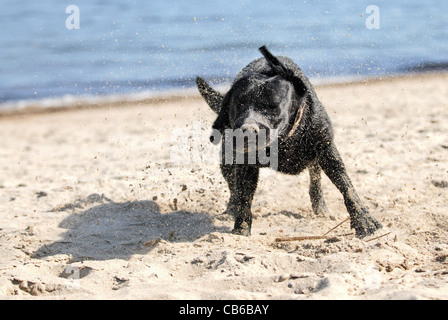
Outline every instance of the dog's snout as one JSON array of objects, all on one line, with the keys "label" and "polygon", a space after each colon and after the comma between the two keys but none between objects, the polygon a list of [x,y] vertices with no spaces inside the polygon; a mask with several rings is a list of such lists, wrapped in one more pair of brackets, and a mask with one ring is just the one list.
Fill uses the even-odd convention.
[{"label": "dog's snout", "polygon": [[260,130],[258,125],[254,123],[248,123],[250,124],[245,124],[241,126],[241,131],[242,129],[243,133],[256,134],[258,134]]}]

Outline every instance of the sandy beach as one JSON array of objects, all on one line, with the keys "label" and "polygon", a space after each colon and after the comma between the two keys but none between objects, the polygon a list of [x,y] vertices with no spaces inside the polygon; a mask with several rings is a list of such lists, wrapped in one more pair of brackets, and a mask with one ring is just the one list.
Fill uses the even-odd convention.
[{"label": "sandy beach", "polygon": [[328,234],[326,239],[277,242],[275,238],[323,235],[348,217],[341,195],[327,177],[323,176],[323,188],[330,214],[326,216],[313,215],[308,194],[308,172],[289,177],[263,169],[253,205],[254,219],[251,238],[232,235],[233,219],[223,213],[230,193],[216,163],[199,160],[193,155],[183,163],[173,160],[173,150],[185,143],[173,137],[176,130],[193,134],[199,125],[207,138],[215,115],[198,94],[140,101],[46,110],[31,110],[0,115],[0,299],[448,299],[448,73],[408,76],[317,86],[316,91],[333,122],[336,142],[354,185],[363,202],[384,227],[373,236],[360,240],[352,236],[348,221],[343,223]]}]

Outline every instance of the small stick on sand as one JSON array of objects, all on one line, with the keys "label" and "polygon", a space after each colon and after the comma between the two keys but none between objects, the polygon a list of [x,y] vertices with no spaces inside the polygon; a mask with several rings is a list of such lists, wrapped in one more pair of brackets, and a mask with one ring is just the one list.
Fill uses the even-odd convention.
[{"label": "small stick on sand", "polygon": [[327,239],[327,237],[323,236],[299,236],[297,237],[277,238],[274,240],[277,242],[295,241],[310,240],[316,240],[323,239]]},{"label": "small stick on sand", "polygon": [[390,234],[392,232],[387,232],[389,233],[386,233],[377,237],[367,240],[365,241],[367,242],[375,240],[381,238]]},{"label": "small stick on sand", "polygon": [[[338,224],[334,227],[327,231],[327,232],[320,236],[302,236],[296,237],[280,238],[276,238],[275,241],[278,242],[293,241],[312,240],[329,239],[330,237],[327,236],[329,233],[341,225],[348,220],[349,220],[349,217],[343,221]],[[341,236],[351,235],[354,233],[347,233],[349,234],[338,235]],[[336,237],[337,236],[333,236],[330,238]]]},{"label": "small stick on sand", "polygon": [[351,232],[353,233],[349,233],[332,236],[300,236],[296,237],[276,238],[275,241],[277,242],[295,241],[312,240],[330,239],[332,238],[346,236],[352,235],[355,233]]},{"label": "small stick on sand", "polygon": [[322,235],[323,236],[325,236],[332,231],[341,225],[348,220],[349,220],[349,217],[347,218],[343,221],[338,224],[334,227]]}]

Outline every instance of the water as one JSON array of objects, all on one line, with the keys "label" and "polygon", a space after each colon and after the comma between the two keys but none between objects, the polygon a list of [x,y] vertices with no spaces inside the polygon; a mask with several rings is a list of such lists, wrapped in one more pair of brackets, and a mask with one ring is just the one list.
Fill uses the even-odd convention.
[{"label": "water", "polygon": [[[0,15],[0,107],[24,105],[38,101],[66,101],[83,97],[112,97],[123,95],[138,97],[168,90],[188,89],[194,86],[194,79],[197,74],[216,84],[228,83],[241,68],[260,55],[257,48],[266,43],[274,54],[287,55],[295,60],[313,81],[324,81],[328,79],[388,75],[446,66],[448,61],[448,1],[399,0],[395,1],[311,1],[214,1],[200,0],[178,1],[109,1],[91,0],[67,1],[55,0],[37,1],[29,0],[13,1],[2,1]],[[80,29],[68,29],[66,8],[74,3],[79,9]],[[366,20],[372,15],[365,10],[371,4],[377,5],[379,13],[379,29],[367,29]]]}]

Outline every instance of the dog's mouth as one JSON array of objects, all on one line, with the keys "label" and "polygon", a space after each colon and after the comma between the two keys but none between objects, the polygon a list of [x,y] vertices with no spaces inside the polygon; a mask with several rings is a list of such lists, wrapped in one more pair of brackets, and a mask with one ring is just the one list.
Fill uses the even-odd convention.
[{"label": "dog's mouth", "polygon": [[263,128],[255,132],[249,132],[238,129],[234,130],[233,133],[234,134],[233,139],[234,150],[238,153],[252,153],[256,152],[260,150],[265,150],[269,148],[273,142],[277,140],[278,136],[271,134],[275,131],[268,129]]},{"label": "dog's mouth", "polygon": [[[241,151],[244,153],[256,152],[259,150],[263,150],[269,147],[270,143],[269,142],[265,142],[259,143],[258,138],[257,141],[254,143],[249,142],[251,141],[244,141],[243,147]],[[239,150],[240,152],[239,148],[236,148],[237,153]]]},{"label": "dog's mouth", "polygon": [[273,131],[268,131],[269,135],[260,130],[257,134],[248,135],[242,133],[242,130],[238,129],[235,130],[231,129],[226,129],[224,132],[223,155],[226,163],[245,164],[269,165],[276,168],[278,161],[278,143],[277,130]]}]

